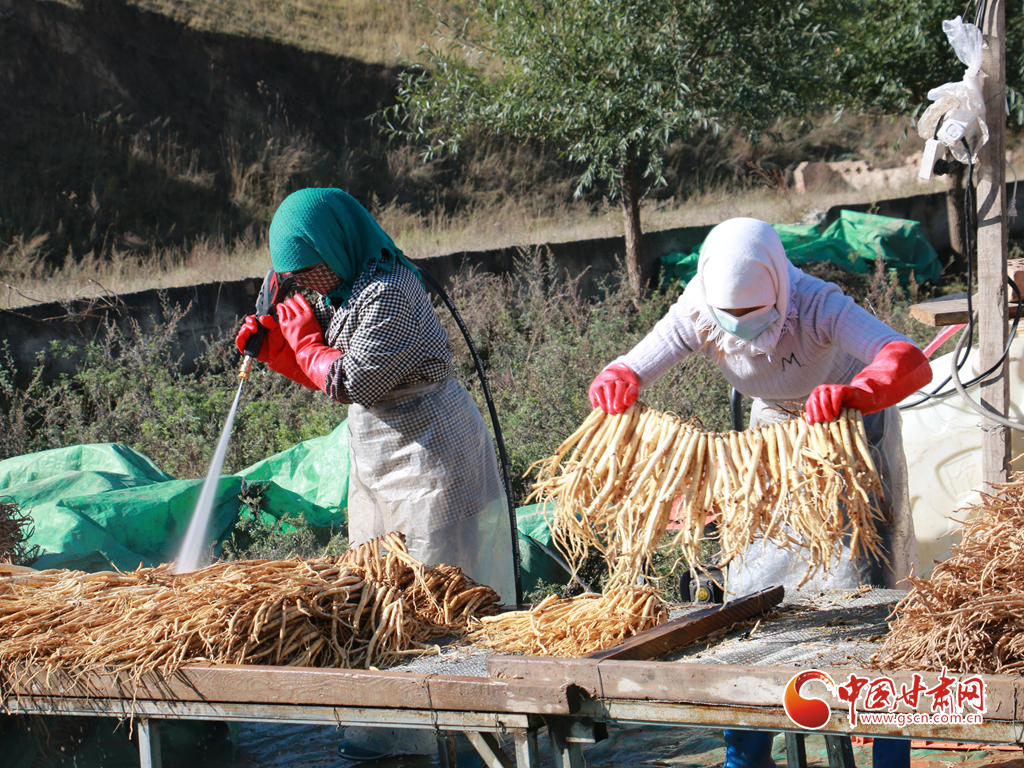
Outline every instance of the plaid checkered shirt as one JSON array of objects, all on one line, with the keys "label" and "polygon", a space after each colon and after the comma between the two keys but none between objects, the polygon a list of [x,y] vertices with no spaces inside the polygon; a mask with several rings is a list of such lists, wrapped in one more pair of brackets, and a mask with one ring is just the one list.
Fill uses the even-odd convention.
[{"label": "plaid checkered shirt", "polygon": [[325,393],[336,400],[370,407],[385,395],[399,389],[420,384],[443,381],[455,375],[452,343],[442,326],[425,291],[413,272],[400,263],[389,270],[381,269],[375,262],[357,278],[345,308],[335,308],[323,297],[313,305],[314,313],[323,328],[326,344],[345,353],[332,365],[326,380]]}]

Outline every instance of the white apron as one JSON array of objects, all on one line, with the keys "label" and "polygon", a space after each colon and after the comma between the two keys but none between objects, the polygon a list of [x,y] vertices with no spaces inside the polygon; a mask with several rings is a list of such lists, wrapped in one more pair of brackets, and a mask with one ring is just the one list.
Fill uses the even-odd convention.
[{"label": "white apron", "polygon": [[355,404],[349,405],[350,469],[348,504],[350,545],[393,531],[404,532],[410,554],[428,565],[441,563],[460,567],[469,577],[496,590],[505,604],[515,605],[515,589],[508,508],[491,437],[475,402],[456,379],[398,389],[368,408]]}]

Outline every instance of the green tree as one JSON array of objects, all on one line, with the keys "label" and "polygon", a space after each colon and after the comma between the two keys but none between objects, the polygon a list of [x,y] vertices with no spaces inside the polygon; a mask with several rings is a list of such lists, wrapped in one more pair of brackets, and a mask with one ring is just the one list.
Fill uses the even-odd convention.
[{"label": "green tree", "polygon": [[[835,71],[834,106],[860,112],[872,110],[915,117],[931,103],[926,96],[931,89],[963,78],[967,67],[958,58],[943,29],[943,22],[961,16],[965,22],[981,24],[973,7],[946,0],[845,0],[837,9],[835,25],[840,50]],[[1024,18],[1018,13],[1007,13],[1005,31],[1005,64],[1009,130],[1020,129],[1024,122]],[[965,166],[956,163],[948,174],[947,203],[950,242],[959,259],[966,259]],[[998,111],[989,111],[988,120],[999,119]]]},{"label": "green tree", "polygon": [[824,102],[835,52],[830,33],[814,20],[810,7],[799,0],[598,0],[474,0],[464,13],[438,14],[439,24],[432,41],[423,47],[419,64],[401,74],[397,104],[382,113],[383,129],[391,135],[422,144],[426,159],[457,151],[466,134],[475,129],[556,145],[581,168],[576,194],[600,181],[620,200],[625,219],[626,269],[634,295],[642,295],[647,283],[640,225],[640,204],[644,189],[662,182],[663,149],[672,139],[737,126],[756,139],[780,116],[801,113]]},{"label": "green tree", "polygon": [[[915,114],[928,105],[927,92],[935,87],[962,79],[966,66],[957,57],[942,28],[943,21],[961,16],[965,22],[980,23],[972,6],[946,0],[845,0],[828,13],[837,33],[838,54],[833,72],[836,77],[834,95],[831,99],[835,106],[858,110],[877,109],[889,114]],[[1011,123],[1024,126],[1024,100],[1020,97],[1024,84],[1024,16],[1007,12],[1005,33],[1007,94],[1011,112]]]}]

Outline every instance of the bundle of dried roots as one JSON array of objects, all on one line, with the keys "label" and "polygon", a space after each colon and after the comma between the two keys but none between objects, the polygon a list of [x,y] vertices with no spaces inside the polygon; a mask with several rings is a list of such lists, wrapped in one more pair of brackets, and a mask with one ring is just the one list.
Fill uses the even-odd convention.
[{"label": "bundle of dried roots", "polygon": [[876,498],[882,487],[867,446],[861,413],[847,410],[836,421],[810,426],[802,417],[741,432],[707,433],[669,413],[661,413],[638,403],[622,414],[611,416],[598,409],[559,448],[555,455],[542,462],[532,498],[554,503],[553,534],[560,546],[578,561],[592,546],[614,563],[625,558],[636,571],[640,561],[651,556],[664,534],[671,512],[681,526],[673,542],[690,564],[698,563],[698,550],[708,514],[717,513],[722,565],[744,552],[756,538],[796,551],[808,560],[810,577],[818,567],[829,567],[848,534],[852,557],[883,557],[874,523],[880,513]]},{"label": "bundle of dried roots", "polygon": [[476,584],[455,567],[426,567],[408,554],[402,535],[391,534],[350,550],[344,557],[318,560],[242,561],[216,564],[188,574],[174,575],[168,565],[129,572],[86,573],[66,571],[0,572],[0,669],[17,669],[21,678],[57,671],[76,673],[100,670],[124,673],[136,680],[153,669],[170,676],[180,665],[196,663],[254,664],[346,668],[387,666],[406,654],[427,651],[427,641],[445,634],[464,632],[471,617],[493,613],[501,600],[491,588]]},{"label": "bundle of dried roots", "polygon": [[617,644],[638,633],[657,626],[667,620],[668,612],[664,603],[654,590],[646,586],[619,586],[608,588],[603,594],[585,594],[573,598],[559,599],[553,594],[529,611],[520,611],[481,619],[481,627],[470,636],[476,644],[501,652],[522,652],[536,655],[576,657]]},{"label": "bundle of dried roots", "polygon": [[[554,509],[551,524],[554,541],[577,568],[592,548],[605,555],[611,576],[601,601],[588,596],[582,603],[590,618],[577,611],[572,614],[578,621],[608,622],[610,605],[643,603],[651,593],[637,584],[665,535],[671,516],[681,525],[671,543],[694,568],[699,564],[698,552],[708,515],[717,514],[722,566],[741,554],[758,538],[797,552],[808,561],[807,579],[819,568],[829,568],[848,538],[852,557],[883,557],[874,521],[881,514],[876,499],[882,488],[867,446],[860,412],[847,410],[834,422],[809,426],[802,417],[742,432],[708,433],[672,414],[658,412],[638,402],[618,416],[596,409],[559,447],[555,454],[536,465],[540,470],[530,499],[550,503]],[[483,644],[538,654],[555,645],[553,637],[527,632],[524,618],[512,613],[486,623],[474,639]],[[647,620],[627,612],[633,623],[622,627],[626,637],[647,628]],[[531,627],[555,626],[534,614]],[[554,603],[535,607],[534,613],[553,610]],[[579,644],[585,653],[603,646]],[[583,632],[595,642],[601,633]],[[665,616],[663,606],[652,615]]]},{"label": "bundle of dried roots", "polygon": [[911,578],[912,589],[898,605],[882,652],[874,660],[886,668],[938,670],[945,666],[951,671],[978,673],[1020,673],[1024,668],[1024,476],[1018,476],[1011,482],[999,487],[994,495],[983,494],[980,504],[961,511],[973,516],[964,524],[962,543],[953,546],[950,558],[937,564],[928,579]]}]

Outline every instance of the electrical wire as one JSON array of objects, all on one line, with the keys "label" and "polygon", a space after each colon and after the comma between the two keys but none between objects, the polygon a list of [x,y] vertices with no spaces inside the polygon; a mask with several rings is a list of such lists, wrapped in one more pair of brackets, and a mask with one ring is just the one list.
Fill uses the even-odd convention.
[{"label": "electrical wire", "polygon": [[[1017,301],[1017,305],[1004,350],[997,362],[993,364],[990,368],[961,384],[965,387],[970,387],[983,382],[1000,369],[1010,352],[1012,343],[1016,335],[1020,319],[1024,316],[1024,301],[1016,284],[1010,281],[1009,285],[1014,291]],[[932,400],[942,400],[959,393],[956,387],[941,392],[940,390],[954,380],[951,375],[946,377],[936,389],[923,395],[916,401],[898,406],[900,411],[906,410]],[[966,355],[960,362],[957,368],[958,374],[968,356]],[[956,350],[960,349],[961,345],[957,343]],[[968,326],[973,323],[969,320]],[[966,335],[966,331],[961,335]]]},{"label": "electrical wire", "polygon": [[499,421],[484,368],[470,333],[456,307],[447,293],[434,277],[421,266],[417,265],[418,269],[445,304],[462,332],[472,355],[481,384],[492,422],[500,461],[503,481],[505,486],[510,524],[514,574],[517,607],[522,608],[524,603],[521,574],[521,559],[518,538],[518,526],[507,454]]},{"label": "electrical wire", "polygon": [[[968,340],[966,347],[967,351],[961,358],[958,354],[954,358],[958,372],[966,362],[973,343],[974,330],[972,289],[973,285],[972,234],[976,225],[975,218],[973,179],[973,162],[969,161],[972,156],[965,138],[960,139],[968,151],[968,177],[964,192],[964,223],[965,253],[967,261],[967,291],[968,319],[967,326],[963,334]],[[942,393],[942,389],[950,383],[952,377],[947,377],[931,391],[923,394],[919,399],[911,403],[899,406],[899,410],[907,410],[933,399],[941,399],[954,394],[955,389]],[[944,114],[939,121],[941,125]],[[1016,317],[1014,328],[1016,330]]]},{"label": "electrical wire", "polygon": [[976,5],[975,26],[981,29],[987,12],[987,0],[982,0]]},{"label": "electrical wire", "polygon": [[[1014,282],[1010,281],[1008,283],[1015,293],[1017,304],[1008,337],[1006,345],[998,361],[989,368],[963,384],[963,386],[968,387],[982,383],[1002,366],[1004,361],[1009,355],[1012,343],[1016,335],[1021,318],[1024,317],[1024,300],[1018,287]],[[924,394],[916,401],[898,406],[900,410],[906,410],[932,400],[943,400],[958,393],[956,388],[940,391],[952,381],[952,376],[947,376],[940,385],[931,392]],[[961,369],[966,359],[966,355],[960,362],[957,371]],[[972,325],[970,319],[967,326]],[[961,344],[956,344],[958,350]]]},{"label": "electrical wire", "polygon": [[[988,369],[965,383],[960,380],[960,372],[969,355],[969,351],[973,342],[973,329],[976,322],[972,302],[971,288],[973,284],[970,234],[977,228],[973,181],[973,162],[968,162],[968,182],[965,192],[965,243],[968,260],[968,281],[967,285],[968,317],[967,328],[958,341],[954,352],[950,375],[936,389],[914,402],[900,406],[900,410],[911,408],[933,399],[943,399],[957,392],[975,410],[990,419],[1013,429],[1024,431],[1024,424],[1011,421],[973,401],[967,393],[966,388],[985,381],[1003,366],[1009,354],[1022,314],[1023,298],[1019,289],[1014,281],[1006,281],[1016,294],[1017,306],[1004,350],[997,361]],[[961,141],[971,158],[971,151],[966,139],[962,137]],[[955,390],[939,391],[951,381]],[[1016,194],[1016,175],[1014,171],[1015,183],[1014,198]]]},{"label": "electrical wire", "polygon": [[[1003,416],[999,413],[984,405],[977,402],[970,397],[966,390],[965,385],[960,382],[959,373],[955,365],[951,367],[951,375],[955,387],[967,405],[987,419],[1012,429],[1020,431],[1024,431],[1024,423],[1011,420]],[[964,337],[962,336],[957,345],[957,352],[959,352],[962,346]]]}]

